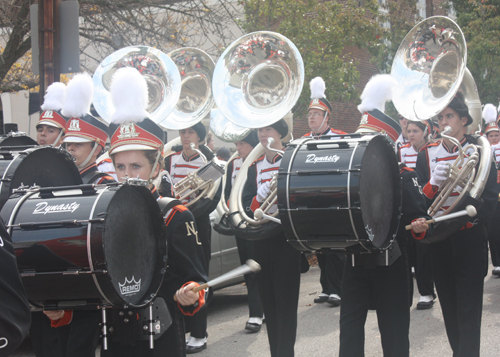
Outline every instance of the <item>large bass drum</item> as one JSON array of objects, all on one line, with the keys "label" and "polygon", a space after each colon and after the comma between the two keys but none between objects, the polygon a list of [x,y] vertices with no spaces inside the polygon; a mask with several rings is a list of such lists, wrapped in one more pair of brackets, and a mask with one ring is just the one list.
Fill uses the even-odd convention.
[{"label": "large bass drum", "polygon": [[18,132],[12,132],[5,135],[0,135],[0,150],[4,151],[10,149],[15,151],[19,151],[27,149],[36,146],[37,142],[28,136],[24,133]]},{"label": "large bass drum", "polygon": [[116,184],[104,186],[82,185],[63,188],[34,190],[9,199],[1,213],[11,235],[22,280],[31,303],[37,307],[52,308],[93,308],[104,305],[141,307],[153,300],[161,284],[166,266],[166,240],[162,215],[156,200],[146,187],[142,187]]},{"label": "large bass drum", "polygon": [[289,242],[297,249],[303,251],[326,249],[343,249],[354,246],[371,251],[388,249],[394,240],[398,229],[401,209],[401,184],[397,160],[392,146],[384,135],[372,135],[364,136],[353,134],[347,137],[318,140],[311,138],[300,139],[289,144],[284,154],[278,176],[278,206],[280,219]]},{"label": "large bass drum", "polygon": [[20,152],[0,149],[0,210],[11,194],[13,189],[16,189],[21,186],[29,186],[36,185],[42,187],[65,186],[82,184],[82,179],[72,157],[66,150],[45,146],[31,148]]}]

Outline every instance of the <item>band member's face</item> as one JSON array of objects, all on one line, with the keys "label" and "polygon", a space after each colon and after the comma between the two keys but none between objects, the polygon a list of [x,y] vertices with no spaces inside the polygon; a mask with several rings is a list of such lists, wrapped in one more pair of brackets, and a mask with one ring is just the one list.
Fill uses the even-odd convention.
[{"label": "band member's face", "polygon": [[[42,124],[37,126],[37,143],[40,145],[52,145],[59,135],[61,129],[51,126]],[[58,146],[62,144],[63,138],[61,137],[59,142],[54,146]]]},{"label": "band member's face", "polygon": [[422,140],[424,135],[424,131],[415,124],[414,124],[410,122],[408,125],[407,130],[407,134],[409,142],[413,145],[416,145],[422,143]]},{"label": "band member's face", "polygon": [[500,141],[500,132],[496,131],[490,131],[487,135],[487,140],[489,141],[490,145],[495,145],[499,143]]},{"label": "band member's face", "polygon": [[[93,148],[92,143],[88,142],[81,143],[66,143],[66,148],[69,153],[75,158],[75,164],[78,166],[82,164],[87,158],[91,152]],[[93,161],[91,158],[88,162],[88,164],[95,162],[95,157]],[[93,156],[97,157],[98,150],[96,149]]]},{"label": "band member's face", "polygon": [[199,141],[200,141],[199,137],[197,133],[194,129],[190,128],[186,128],[188,129],[183,129],[179,131],[181,142],[183,149],[187,150],[190,149],[190,144],[193,143],[195,144],[196,148],[198,148]]},{"label": "band member's face", "polygon": [[[132,151],[128,151],[120,152],[114,154],[114,161],[116,172],[118,179],[124,181],[126,177],[133,178],[139,178],[143,180],[149,180],[153,166],[149,161],[146,156],[144,151],[140,150],[136,150]],[[158,164],[155,170],[156,171],[160,171]],[[157,172],[152,176],[156,178]]]},{"label": "band member's face", "polygon": [[268,144],[268,143],[267,139],[271,137],[275,140],[271,146],[271,147],[276,148],[280,148],[281,146],[281,136],[279,132],[277,130],[270,126],[262,128],[258,128],[258,136],[260,143],[265,147],[263,148],[267,148]]},{"label": "band member's face", "polygon": [[406,133],[406,129],[408,124],[408,119],[405,118],[401,116],[398,117],[400,125],[403,130],[403,133]]},{"label": "band member's face", "polygon": [[214,148],[214,141],[212,137],[211,137],[209,141],[207,143],[207,147],[211,149],[213,152]]},{"label": "band member's face", "polygon": [[244,161],[246,158],[252,150],[253,148],[250,144],[244,141],[239,141],[235,143],[236,149],[238,153],[242,158]]},{"label": "band member's face", "polygon": [[467,117],[460,117],[458,113],[453,109],[447,106],[443,111],[439,113],[437,117],[438,121],[439,128],[441,132],[446,128],[444,127],[450,126],[452,130],[450,136],[461,139],[463,137],[465,124],[467,123]]},{"label": "band member's face", "polygon": [[328,124],[329,115],[327,115],[327,117],[324,121],[324,116],[326,112],[319,109],[311,108],[313,109],[310,109],[307,115],[308,123],[309,126],[312,131],[316,133],[319,133],[325,130]]}]

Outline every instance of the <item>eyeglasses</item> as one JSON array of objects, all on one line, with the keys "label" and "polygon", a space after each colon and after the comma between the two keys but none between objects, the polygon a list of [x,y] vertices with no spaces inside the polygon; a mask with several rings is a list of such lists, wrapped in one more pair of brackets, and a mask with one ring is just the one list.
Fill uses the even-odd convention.
[{"label": "eyeglasses", "polygon": [[311,113],[307,114],[306,118],[308,119],[312,117],[313,118],[317,117],[321,117],[323,115],[320,113]]}]

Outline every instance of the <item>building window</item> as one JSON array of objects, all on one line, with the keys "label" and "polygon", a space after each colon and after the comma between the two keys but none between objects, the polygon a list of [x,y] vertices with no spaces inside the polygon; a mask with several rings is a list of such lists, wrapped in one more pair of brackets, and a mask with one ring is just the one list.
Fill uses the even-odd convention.
[{"label": "building window", "polygon": [[420,18],[424,19],[427,17],[426,12],[426,0],[417,0],[417,5],[416,3],[417,9],[417,14]]}]

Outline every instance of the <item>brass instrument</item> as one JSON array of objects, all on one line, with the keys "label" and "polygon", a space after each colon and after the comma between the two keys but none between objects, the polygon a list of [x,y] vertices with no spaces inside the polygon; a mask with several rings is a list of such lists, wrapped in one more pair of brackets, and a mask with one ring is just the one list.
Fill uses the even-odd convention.
[{"label": "brass instrument", "polygon": [[[419,121],[430,119],[447,107],[458,91],[462,92],[473,120],[467,129],[470,134],[474,133],[481,121],[481,105],[475,82],[466,66],[467,50],[464,36],[458,25],[448,17],[434,16],[426,19],[415,26],[407,35],[400,45],[393,62],[391,74],[400,84],[400,90],[394,93],[393,102],[398,112],[406,118]],[[440,187],[438,196],[429,210],[430,216],[441,214],[440,209],[448,197],[455,191],[459,191],[460,195],[452,206],[443,213],[444,216],[463,204],[464,198],[468,196],[478,200],[483,192],[492,163],[492,152],[488,141],[482,136],[477,137],[477,145],[471,144],[464,148],[453,138],[448,136],[446,131],[441,135],[453,142],[459,149],[459,156],[450,169],[449,178]],[[467,150],[471,154],[467,157]]]}]

